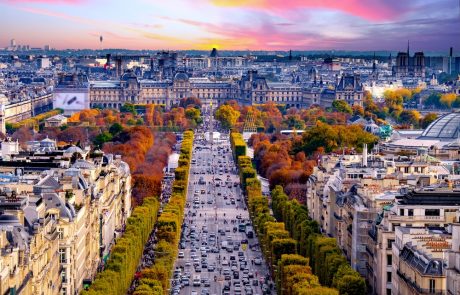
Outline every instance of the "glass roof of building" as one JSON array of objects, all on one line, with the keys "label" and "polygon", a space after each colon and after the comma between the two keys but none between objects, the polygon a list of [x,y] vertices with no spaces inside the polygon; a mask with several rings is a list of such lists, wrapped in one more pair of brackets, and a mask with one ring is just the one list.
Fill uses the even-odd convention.
[{"label": "glass roof of building", "polygon": [[460,117],[460,113],[454,112],[456,113],[451,113],[443,116],[439,118],[433,122],[425,129],[420,138],[426,137],[430,138],[449,139],[456,139],[459,135]]}]

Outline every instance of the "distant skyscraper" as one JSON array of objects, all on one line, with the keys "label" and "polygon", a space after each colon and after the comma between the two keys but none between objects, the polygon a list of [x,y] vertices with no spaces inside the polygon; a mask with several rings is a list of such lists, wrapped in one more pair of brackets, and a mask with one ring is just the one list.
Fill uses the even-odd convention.
[{"label": "distant skyscraper", "polygon": [[16,45],[16,40],[15,39],[11,39],[10,44],[11,47],[15,47]]},{"label": "distant skyscraper", "polygon": [[50,46],[49,45],[45,45],[44,47],[44,51],[50,51]]}]

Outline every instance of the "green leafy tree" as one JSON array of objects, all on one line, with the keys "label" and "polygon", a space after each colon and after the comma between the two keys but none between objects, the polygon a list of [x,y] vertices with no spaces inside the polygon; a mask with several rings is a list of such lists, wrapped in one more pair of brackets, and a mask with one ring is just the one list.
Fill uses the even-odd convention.
[{"label": "green leafy tree", "polygon": [[423,102],[425,106],[430,107],[436,108],[440,108],[442,105],[440,101],[441,97],[441,94],[437,93],[431,93]]},{"label": "green leafy tree", "polygon": [[115,136],[119,134],[123,131],[123,129],[122,125],[117,122],[113,124],[112,124],[109,129],[110,134],[113,136]]},{"label": "green leafy tree", "polygon": [[95,137],[94,142],[95,145],[100,147],[105,143],[110,141],[113,139],[113,135],[110,133],[106,131],[104,131]]},{"label": "green leafy tree", "polygon": [[333,109],[339,112],[347,113],[348,114],[352,114],[353,112],[353,110],[347,102],[343,100],[334,100],[332,103],[332,105]]},{"label": "green leafy tree", "polygon": [[136,108],[135,110],[135,105],[128,103],[127,103],[122,106],[121,105],[120,111],[126,113],[132,113],[134,115],[138,114],[137,113]]}]

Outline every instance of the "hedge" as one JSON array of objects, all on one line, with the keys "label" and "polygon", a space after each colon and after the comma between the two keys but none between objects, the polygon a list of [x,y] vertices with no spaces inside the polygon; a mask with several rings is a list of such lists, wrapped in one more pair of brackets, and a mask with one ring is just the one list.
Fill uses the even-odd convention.
[{"label": "hedge", "polygon": [[142,255],[145,244],[154,226],[159,208],[159,203],[157,199],[152,197],[144,198],[143,204],[135,208],[132,214],[128,219],[126,225],[126,229],[122,237],[119,238],[113,248],[105,270],[98,274],[88,290],[84,290],[81,294],[88,295],[106,294],[109,289],[112,294],[117,294],[121,295],[125,294],[132,282],[139,261]]},{"label": "hedge", "polygon": [[232,150],[235,158],[238,162],[241,186],[246,195],[249,213],[254,225],[255,230],[259,239],[259,243],[267,261],[270,265],[271,274],[275,279],[278,294],[318,294],[337,295],[338,291],[334,289],[320,286],[319,278],[313,274],[307,258],[303,256],[299,255],[299,250],[306,247],[297,239],[298,235],[290,230],[296,227],[290,220],[286,223],[276,221],[281,214],[277,211],[275,215],[276,219],[270,215],[270,210],[268,199],[262,196],[260,182],[257,178],[257,173],[253,166],[250,158],[240,152],[246,148],[243,140],[244,149],[240,147],[242,138],[239,133],[232,133],[231,138]]},{"label": "hedge", "polygon": [[230,139],[233,153],[235,160],[237,160],[239,156],[245,156],[246,154],[246,148],[247,150],[246,144],[241,134],[236,132],[232,132],[230,135]]},{"label": "hedge", "polygon": [[[175,259],[177,255],[185,206],[192,152],[194,135],[192,131],[186,131],[183,136],[178,165],[175,172],[175,179],[172,188],[172,194],[168,203],[164,208],[162,213],[157,222],[157,229],[156,236],[158,240],[155,250],[155,257],[154,264],[150,267],[142,270],[141,275],[142,278],[134,293],[140,295],[148,295],[167,294],[174,265]],[[150,282],[156,282],[155,289],[150,286],[146,287],[145,278]],[[147,288],[150,287],[151,291]]]}]

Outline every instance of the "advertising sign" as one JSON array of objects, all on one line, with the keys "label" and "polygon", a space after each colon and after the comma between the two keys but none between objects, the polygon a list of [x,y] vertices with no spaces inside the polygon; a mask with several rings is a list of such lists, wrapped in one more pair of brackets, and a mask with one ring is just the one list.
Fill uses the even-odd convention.
[{"label": "advertising sign", "polygon": [[69,114],[80,111],[84,109],[88,109],[90,107],[89,102],[89,93],[85,92],[55,92],[53,99],[53,108],[59,108],[63,109],[65,114]]}]

